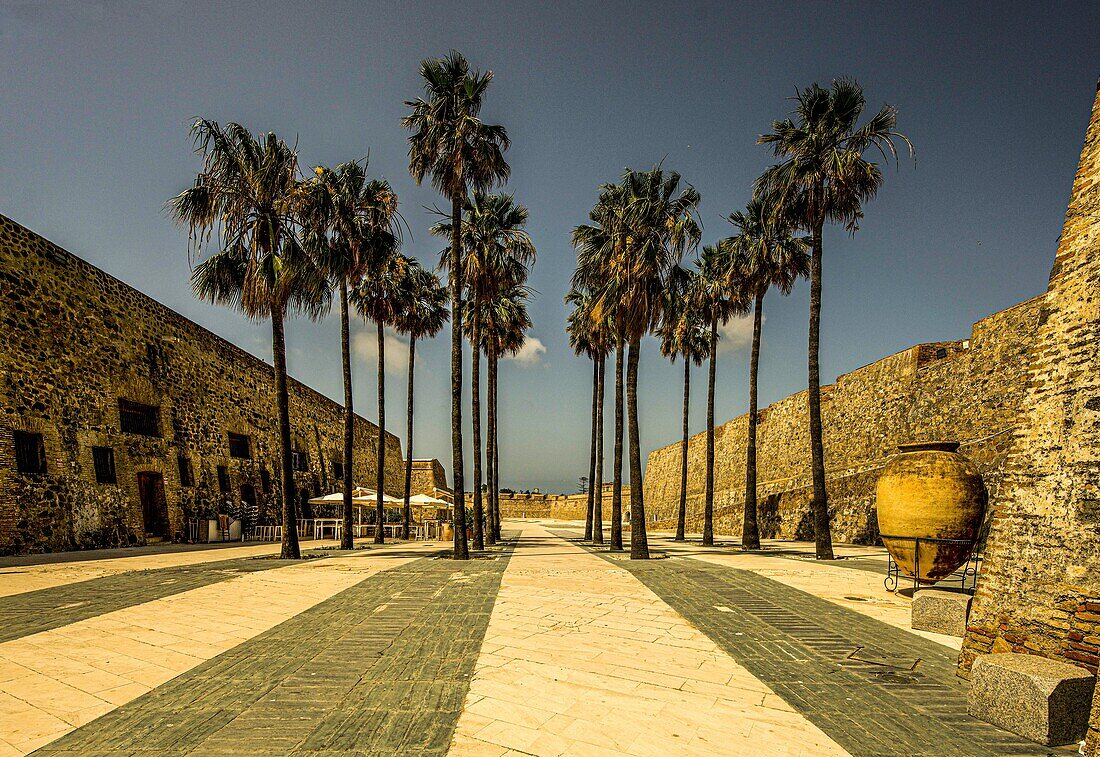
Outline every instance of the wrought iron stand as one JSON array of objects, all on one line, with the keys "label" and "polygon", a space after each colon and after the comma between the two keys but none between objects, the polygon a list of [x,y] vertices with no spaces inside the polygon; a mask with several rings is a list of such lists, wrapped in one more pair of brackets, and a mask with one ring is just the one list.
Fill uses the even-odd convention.
[{"label": "wrought iron stand", "polygon": [[[914,542],[914,566],[913,585],[914,591],[921,585],[917,577],[920,575],[920,543],[953,545],[971,548],[966,562],[960,570],[936,583],[945,583],[957,581],[962,590],[971,593],[975,590],[982,557],[976,549],[976,543],[970,540],[917,537],[905,537],[879,534],[884,541],[888,539]],[[888,591],[897,592],[902,574],[900,567],[891,554],[888,553],[888,566],[887,575],[884,580],[884,586]]]}]

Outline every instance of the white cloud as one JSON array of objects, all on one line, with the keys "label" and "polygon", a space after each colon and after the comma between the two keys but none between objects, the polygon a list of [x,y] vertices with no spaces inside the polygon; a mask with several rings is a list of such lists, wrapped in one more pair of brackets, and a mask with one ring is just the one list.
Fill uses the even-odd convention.
[{"label": "white cloud", "polygon": [[547,350],[544,344],[537,337],[528,337],[523,346],[515,356],[509,355],[504,357],[505,360],[511,360],[518,363],[523,367],[532,367],[539,364]]},{"label": "white cloud", "polygon": [[753,331],[753,314],[748,314],[743,316],[733,318],[725,324],[718,324],[719,335],[718,354],[735,353],[751,346]]},{"label": "white cloud", "polygon": [[[377,329],[374,325],[370,324],[353,333],[351,339],[351,349],[355,359],[370,366],[372,370],[376,370],[378,350],[377,341]],[[390,374],[404,374],[407,368],[409,348],[408,344],[387,328],[384,335],[385,358],[385,371]]]}]

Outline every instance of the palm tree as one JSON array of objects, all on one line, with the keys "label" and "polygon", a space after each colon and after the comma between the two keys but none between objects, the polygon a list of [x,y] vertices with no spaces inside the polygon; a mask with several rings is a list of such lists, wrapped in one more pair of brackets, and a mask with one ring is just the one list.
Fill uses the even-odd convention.
[{"label": "palm tree", "polygon": [[400,311],[395,322],[396,329],[409,337],[408,387],[407,392],[407,427],[402,538],[408,539],[411,525],[411,508],[410,503],[413,460],[413,436],[414,370],[417,339],[436,337],[448,320],[447,305],[447,289],[441,285],[438,277],[432,272],[424,268],[415,259],[410,261],[403,284]]},{"label": "palm tree", "polygon": [[527,331],[532,325],[526,304],[530,291],[524,283],[527,270],[520,265],[513,270],[519,276],[489,299],[483,301],[480,318],[484,327],[482,331],[482,345],[488,356],[488,393],[489,397],[488,418],[488,446],[490,507],[490,531],[494,540],[500,540],[499,479],[499,411],[497,402],[498,394],[499,358],[503,356],[517,353],[524,345]]},{"label": "palm tree", "polygon": [[377,330],[377,369],[378,427],[376,457],[376,525],[374,543],[384,544],[385,452],[385,327],[398,323],[404,307],[403,298],[407,289],[408,270],[415,261],[397,252],[396,245],[358,283],[350,298],[363,318],[374,322]]},{"label": "palm tree", "polygon": [[798,278],[807,276],[809,271],[808,239],[793,236],[793,226],[788,218],[774,211],[771,197],[763,196],[751,200],[745,210],[733,213],[727,219],[738,231],[728,242],[736,254],[736,264],[751,292],[754,316],[750,368],[750,393],[746,455],[745,499],[742,549],[760,549],[757,516],[757,467],[758,375],[763,299],[769,288],[774,287],[784,295],[789,294]]},{"label": "palm tree", "polygon": [[[689,185],[680,192],[680,175],[657,167],[644,173],[627,169],[619,185],[604,185],[590,217],[594,224],[575,227],[572,241],[578,255],[578,267],[573,280],[574,287],[585,286],[596,296],[594,311],[598,317],[611,312],[616,332],[616,450],[617,494],[620,490],[621,441],[622,347],[629,346],[626,370],[626,408],[628,417],[631,488],[631,559],[645,559],[649,557],[642,490],[641,458],[637,406],[637,380],[641,338],[659,323],[661,304],[671,266],[698,243],[701,232],[697,218],[698,192]],[[612,524],[612,549],[621,548],[621,533],[616,545],[616,523]],[[613,498],[613,522],[616,508]]]},{"label": "palm tree", "polygon": [[825,475],[820,403],[820,372],[819,365],[822,235],[825,222],[842,223],[853,234],[863,216],[863,204],[873,198],[884,181],[879,165],[864,158],[864,153],[874,148],[886,160],[899,161],[895,139],[907,145],[911,157],[914,152],[910,140],[896,130],[896,108],[886,104],[862,126],[856,125],[866,104],[862,88],[851,79],[835,80],[829,90],[815,84],[796,93],[794,117],[774,122],[771,133],[760,136],[757,143],[768,144],[781,162],[767,169],[756,183],[756,194],[775,194],[777,209],[810,234],[811,257],[810,266],[811,283],[808,364],[808,402],[812,468],[814,523],[817,559],[833,559]]},{"label": "palm tree", "polygon": [[600,384],[603,372],[603,364],[606,354],[605,345],[600,343],[598,326],[593,322],[591,311],[592,299],[589,293],[574,288],[565,296],[565,303],[574,305],[574,311],[568,316],[566,330],[569,336],[570,344],[576,354],[585,356],[592,360],[593,368],[591,432],[589,479],[584,537],[584,541],[594,541],[594,529],[601,533],[598,543],[602,543],[602,524],[595,526],[596,505],[597,459],[601,451],[599,427],[601,410],[600,397]]},{"label": "palm tree", "polygon": [[[462,261],[462,211],[470,189],[486,190],[507,179],[510,169],[502,154],[510,144],[503,126],[485,124],[478,117],[486,90],[493,77],[492,72],[471,71],[468,63],[460,53],[452,50],[446,57],[423,60],[419,70],[424,82],[425,97],[405,102],[412,111],[402,119],[402,125],[413,132],[409,138],[410,172],[419,185],[426,175],[430,175],[433,186],[451,201],[451,260]],[[455,265],[450,274],[452,334],[451,348],[452,440],[452,463],[454,482],[454,559],[469,559],[466,537],[461,411],[462,385],[462,265]]]},{"label": "palm tree", "polygon": [[642,487],[640,439],[637,403],[637,377],[640,358],[640,339],[659,324],[663,296],[673,264],[698,244],[701,232],[697,217],[700,195],[690,184],[680,191],[680,175],[675,172],[665,173],[658,167],[645,172],[628,171],[623,180],[630,198],[626,220],[631,239],[622,262],[625,270],[622,313],[629,346],[626,385],[630,456],[631,502],[631,559],[645,559],[649,557]]},{"label": "palm tree", "polygon": [[272,133],[256,137],[237,123],[220,124],[201,118],[190,129],[196,154],[202,154],[203,166],[193,185],[168,201],[168,212],[176,223],[189,228],[189,254],[199,255],[216,230],[218,250],[194,267],[191,284],[198,297],[236,309],[255,320],[270,319],[272,327],[272,352],[276,384],[276,400],[279,429],[283,535],[280,556],[285,559],[300,559],[296,525],[284,320],[290,313],[299,312],[318,319],[329,307],[330,296],[327,279],[302,248],[296,233],[294,214],[301,192],[296,151]]},{"label": "palm tree", "polygon": [[658,334],[661,340],[661,353],[673,362],[681,355],[684,359],[684,380],[682,425],[680,493],[675,541],[685,541],[688,464],[690,381],[690,367],[692,362],[699,367],[709,354],[710,342],[707,326],[697,305],[689,296],[695,287],[694,278],[699,275],[675,265],[666,294],[661,325]]},{"label": "palm tree", "polygon": [[353,516],[354,418],[350,353],[349,286],[367,274],[396,243],[398,230],[397,198],[387,181],[367,180],[365,162],[342,163],[334,171],[318,165],[314,170],[316,176],[306,188],[300,210],[303,221],[305,247],[339,289],[340,301],[341,343],[344,395],[343,504],[342,549],[353,549]]},{"label": "palm tree", "polygon": [[703,317],[709,332],[708,349],[709,359],[704,506],[703,545],[713,546],[714,462],[714,395],[716,372],[718,325],[727,323],[733,316],[747,314],[749,294],[735,260],[730,244],[724,240],[717,245],[704,247],[701,255],[697,262],[698,272],[696,277],[693,298]]},{"label": "palm tree", "polygon": [[[462,240],[465,258],[462,275],[471,306],[462,314],[472,316],[466,320],[468,336],[473,346],[471,375],[472,391],[472,428],[474,440],[473,491],[474,525],[473,534],[475,550],[483,550],[485,541],[483,524],[484,516],[482,497],[482,451],[480,369],[481,321],[479,317],[486,299],[492,297],[510,282],[526,276],[526,268],[535,258],[537,252],[524,227],[528,219],[528,210],[507,194],[486,194],[476,190],[466,207],[463,221]],[[432,227],[432,233],[439,236],[451,236],[450,221],[443,221]],[[445,250],[441,260],[442,267],[450,269],[451,259]],[[496,539],[491,534],[490,543]]]},{"label": "palm tree", "polygon": [[592,223],[574,227],[571,242],[577,253],[577,266],[572,279],[572,287],[589,292],[592,297],[591,316],[594,321],[611,323],[611,337],[615,351],[615,416],[610,551],[622,551],[622,476],[624,400],[623,393],[623,371],[625,339],[621,309],[620,282],[618,278],[605,276],[611,261],[623,254],[629,238],[625,217],[628,198],[623,185],[609,183],[601,186],[597,201],[588,215]]}]

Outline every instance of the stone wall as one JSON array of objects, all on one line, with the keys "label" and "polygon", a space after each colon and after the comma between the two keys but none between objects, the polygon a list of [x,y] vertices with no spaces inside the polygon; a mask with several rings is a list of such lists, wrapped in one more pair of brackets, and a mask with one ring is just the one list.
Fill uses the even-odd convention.
[{"label": "stone wall", "polygon": [[[542,494],[510,493],[502,492],[499,498],[502,518],[529,519],[586,520],[588,494]],[[610,521],[613,492],[611,484],[604,484],[602,491],[603,496],[602,511],[604,521]],[[625,519],[629,507],[629,487],[623,487],[622,504]],[[467,498],[472,496],[467,492]]]},{"label": "stone wall", "polygon": [[413,460],[411,484],[410,489],[411,494],[423,493],[439,497],[439,491],[448,492],[452,491],[447,483],[445,470],[439,459],[429,459]]},{"label": "stone wall", "polygon": [[[144,543],[147,531],[139,496],[138,473],[160,474],[164,487],[158,510],[168,518],[160,536],[177,539],[184,533],[184,519],[225,511],[220,501],[246,499],[254,490],[261,520],[272,523],[280,517],[278,438],[272,367],[7,218],[0,216],[0,316],[5,342],[0,353],[0,553],[107,547]],[[293,379],[290,383],[291,421],[295,448],[303,462],[295,477],[301,498],[336,489],[334,465],[342,455],[342,407]],[[16,471],[15,432],[41,433],[46,455],[46,473],[26,475]],[[357,418],[355,480],[373,483],[377,426]],[[157,407],[155,436],[121,432],[119,398]],[[386,489],[398,494],[403,483],[401,448],[397,437],[387,435]],[[117,483],[96,483],[92,447],[112,449]],[[228,433],[248,436],[249,458],[229,456]],[[179,458],[193,471],[193,486],[182,485]],[[222,494],[217,466],[222,466],[229,493]]]},{"label": "stone wall", "polygon": [[[1027,386],[1009,460],[1003,471],[1003,491],[995,503],[987,550],[960,659],[960,673],[966,675],[976,654],[1000,651],[1016,651],[1061,658],[1095,672],[1100,661],[1100,85],[1091,116],[1031,355]],[[1086,753],[1100,755],[1100,699],[1096,697]]]},{"label": "stone wall", "polygon": [[[822,412],[830,514],[835,540],[869,544],[878,541],[877,521],[874,515],[874,492],[877,476],[901,442],[935,439],[955,439],[983,473],[992,498],[997,498],[1002,470],[1025,383],[1026,359],[1043,300],[1036,297],[974,323],[969,339],[918,345],[839,377],[833,385],[822,387]],[[758,500],[761,535],[767,538],[813,539],[810,506],[812,491],[806,392],[799,392],[760,411],[758,430]],[[715,428],[715,499],[714,524],[716,533],[738,535],[742,531],[747,414]],[[646,514],[656,518],[655,528],[674,529],[679,500],[681,447],[679,441],[650,453],[644,479]],[[702,531],[705,459],[705,432],[690,437],[687,530]]]}]

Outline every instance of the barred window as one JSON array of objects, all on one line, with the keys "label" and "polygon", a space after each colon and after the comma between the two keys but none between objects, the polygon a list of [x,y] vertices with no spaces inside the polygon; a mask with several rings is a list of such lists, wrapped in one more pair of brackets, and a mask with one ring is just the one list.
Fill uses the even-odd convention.
[{"label": "barred window", "polygon": [[295,450],[292,453],[292,469],[296,471],[309,471],[309,463],[307,454],[303,451]]},{"label": "barred window", "polygon": [[42,434],[22,431],[14,431],[14,437],[17,472],[24,474],[46,474],[46,458],[43,438]]},{"label": "barred window", "polygon": [[227,467],[223,465],[219,465],[217,468],[218,483],[220,492],[224,495],[230,493],[230,480]]},{"label": "barred window", "polygon": [[120,398],[118,401],[120,422],[120,427],[123,432],[155,437],[160,437],[159,422],[159,410],[156,406],[152,406]]},{"label": "barred window", "polygon": [[190,459],[184,456],[178,456],[177,461],[180,483],[184,487],[194,487],[194,478],[192,466]]},{"label": "barred window", "polygon": [[229,445],[229,453],[231,457],[236,458],[248,459],[251,458],[250,441],[250,436],[230,432],[228,435]]},{"label": "barred window", "polygon": [[114,453],[112,448],[103,446],[97,446],[92,448],[93,461],[96,480],[98,484],[117,484]]}]

